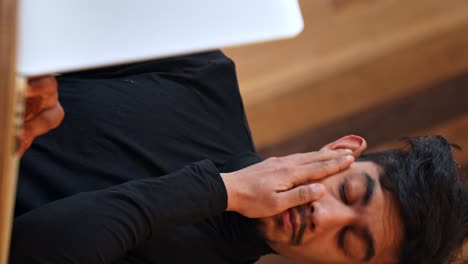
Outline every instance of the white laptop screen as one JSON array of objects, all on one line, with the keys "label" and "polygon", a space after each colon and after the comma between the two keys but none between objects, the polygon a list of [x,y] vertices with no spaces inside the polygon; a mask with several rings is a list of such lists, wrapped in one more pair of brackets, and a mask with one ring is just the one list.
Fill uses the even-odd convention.
[{"label": "white laptop screen", "polygon": [[20,29],[18,67],[18,72],[23,75],[30,76],[71,71],[158,58],[253,42],[263,41],[294,36],[303,30],[303,22],[297,0],[195,0],[39,0],[22,0],[20,8]]}]

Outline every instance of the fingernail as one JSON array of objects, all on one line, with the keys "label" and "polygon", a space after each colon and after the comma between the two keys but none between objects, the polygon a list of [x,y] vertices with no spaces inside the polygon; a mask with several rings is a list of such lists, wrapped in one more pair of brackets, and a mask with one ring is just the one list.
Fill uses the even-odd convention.
[{"label": "fingernail", "polygon": [[29,79],[28,82],[29,85],[32,86],[38,86],[43,82],[43,78],[32,78],[34,79]]},{"label": "fingernail", "polygon": [[350,155],[348,155],[344,157],[346,158],[344,159],[349,160],[354,160],[354,156]]},{"label": "fingernail", "polygon": [[28,84],[31,86],[42,86],[53,77],[47,76],[41,76],[39,77],[35,77],[28,80]]},{"label": "fingernail", "polygon": [[339,150],[335,150],[339,153],[345,153],[349,154],[353,153],[353,151],[349,149],[337,149]]},{"label": "fingernail", "polygon": [[315,193],[322,193],[324,190],[324,186],[321,184],[312,184],[311,186],[311,190]]}]

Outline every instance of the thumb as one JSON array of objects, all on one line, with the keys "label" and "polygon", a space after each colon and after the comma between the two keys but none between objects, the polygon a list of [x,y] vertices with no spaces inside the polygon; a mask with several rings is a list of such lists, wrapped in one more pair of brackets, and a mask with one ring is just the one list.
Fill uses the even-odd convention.
[{"label": "thumb", "polygon": [[325,192],[325,188],[322,184],[318,183],[312,183],[314,184],[302,185],[298,186],[294,188],[284,192],[278,193],[279,202],[279,206],[285,210],[289,208],[312,202],[317,200],[321,198]]}]

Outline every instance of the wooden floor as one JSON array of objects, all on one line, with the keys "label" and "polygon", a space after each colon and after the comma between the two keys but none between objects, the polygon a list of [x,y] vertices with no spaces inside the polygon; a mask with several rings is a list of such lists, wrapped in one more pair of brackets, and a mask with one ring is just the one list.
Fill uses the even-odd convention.
[{"label": "wooden floor", "polygon": [[[368,0],[347,0],[314,1],[302,0],[301,5],[305,22],[304,32],[298,38],[229,49],[224,50],[236,63],[247,115],[258,150],[265,157],[315,150],[326,143],[347,134],[357,134],[367,138],[371,150],[394,147],[400,137],[433,134],[441,134],[464,149],[455,153],[456,160],[462,166],[461,173],[468,174],[468,48],[468,2],[461,0],[417,0],[413,1],[393,0],[372,1]],[[261,261],[261,263],[289,263],[275,258]]]}]

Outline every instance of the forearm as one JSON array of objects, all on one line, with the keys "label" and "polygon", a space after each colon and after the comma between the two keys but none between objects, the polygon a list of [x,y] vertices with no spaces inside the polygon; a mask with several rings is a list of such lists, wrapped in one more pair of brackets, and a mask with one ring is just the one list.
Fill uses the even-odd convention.
[{"label": "forearm", "polygon": [[125,253],[150,237],[181,224],[191,223],[222,212],[226,209],[227,201],[226,193],[223,183],[215,166],[210,161],[204,161],[192,165],[181,170],[162,177],[133,181],[100,191],[79,194],[47,205],[24,215],[15,220],[13,234],[11,256],[11,263],[111,263],[122,257]]}]

